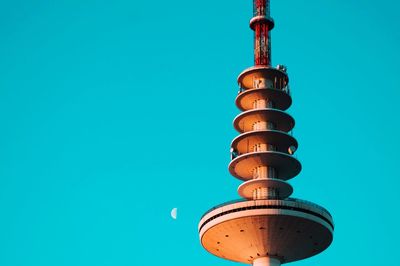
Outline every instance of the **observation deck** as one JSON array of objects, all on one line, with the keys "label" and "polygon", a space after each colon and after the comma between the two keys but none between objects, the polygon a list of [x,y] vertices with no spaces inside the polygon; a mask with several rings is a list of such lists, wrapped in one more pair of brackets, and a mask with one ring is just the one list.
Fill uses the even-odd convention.
[{"label": "observation deck", "polygon": [[320,253],[329,246],[333,238],[334,225],[331,216],[327,210],[313,203],[291,198],[283,200],[236,200],[215,207],[204,214],[199,224],[200,239],[204,248],[211,253],[222,258],[247,264],[260,257],[271,257],[276,258],[283,263],[304,259]]}]

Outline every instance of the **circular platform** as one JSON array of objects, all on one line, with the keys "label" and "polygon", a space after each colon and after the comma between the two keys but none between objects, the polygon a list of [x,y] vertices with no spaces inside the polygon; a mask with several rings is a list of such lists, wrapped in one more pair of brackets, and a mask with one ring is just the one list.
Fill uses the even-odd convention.
[{"label": "circular platform", "polygon": [[292,103],[292,99],[288,92],[282,90],[266,88],[259,89],[252,89],[246,90],[240,93],[236,98],[235,102],[238,108],[243,111],[254,109],[253,105],[254,101],[261,99],[268,99],[274,103],[276,109],[285,110],[289,108]]},{"label": "circular platform", "polygon": [[221,206],[205,214],[199,224],[199,233],[201,243],[206,250],[219,257],[234,261],[248,264],[261,257],[276,257],[283,263],[295,261],[307,258],[322,252],[331,244],[333,237],[333,223],[331,215],[324,209],[315,204],[293,199],[285,200],[261,200],[237,202]]},{"label": "circular platform", "polygon": [[238,77],[238,83],[241,88],[248,89],[252,89],[253,87],[253,82],[254,80],[262,78],[274,81],[276,77],[277,80],[283,80],[287,85],[289,81],[288,75],[284,72],[270,66],[266,66],[258,65],[259,66],[254,66],[247,69],[242,72]]},{"label": "circular platform", "polygon": [[263,121],[273,122],[276,126],[276,130],[282,131],[284,132],[288,132],[294,128],[295,122],[293,118],[287,113],[277,109],[267,108],[261,109],[254,109],[240,113],[234,120],[233,123],[234,127],[237,131],[241,133],[246,132],[253,131],[253,125],[258,122]]},{"label": "circular platform", "polygon": [[255,24],[260,23],[264,23],[268,24],[268,30],[272,30],[274,27],[274,21],[271,17],[267,16],[254,16],[250,21],[250,27],[253,31],[254,29]]},{"label": "circular platform", "polygon": [[273,130],[263,130],[261,131],[252,131],[241,134],[232,141],[231,146],[240,155],[245,153],[254,152],[253,147],[257,144],[263,143],[266,144],[271,144],[275,146],[279,152],[288,153],[288,148],[293,145],[297,150],[298,146],[298,143],[295,138],[285,132]]},{"label": "circular platform", "polygon": [[279,198],[284,199],[284,198],[288,198],[293,192],[293,190],[292,186],[288,183],[282,180],[276,179],[254,179],[245,182],[238,187],[238,194],[242,197],[248,199],[253,199],[253,191],[256,189],[261,187],[272,188],[279,190]]},{"label": "circular platform", "polygon": [[277,169],[278,179],[288,180],[294,177],[300,173],[301,169],[301,165],[299,161],[295,158],[290,155],[284,153],[272,151],[265,151],[263,152],[255,152],[241,155],[232,160],[229,165],[229,170],[232,176],[245,181],[253,179],[253,171],[256,167],[263,166],[269,166]]}]

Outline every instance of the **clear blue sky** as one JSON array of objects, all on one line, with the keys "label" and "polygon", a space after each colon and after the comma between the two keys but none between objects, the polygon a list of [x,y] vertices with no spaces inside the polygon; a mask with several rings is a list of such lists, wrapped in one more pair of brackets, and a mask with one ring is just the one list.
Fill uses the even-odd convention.
[{"label": "clear blue sky", "polygon": [[[18,0],[0,2],[0,266],[179,265],[236,265],[205,253],[198,242],[197,226],[200,216],[213,205],[237,198],[236,189],[240,182],[228,174],[229,143],[237,134],[232,127],[232,120],[238,112],[233,102],[237,91],[236,76],[252,63],[252,31],[247,27],[251,14],[251,1],[181,1],[142,0],[118,1],[25,1]],[[300,144],[297,154],[303,165],[303,172],[291,181],[295,189],[294,196],[318,203],[330,210],[336,222],[335,239],[330,248],[318,256],[291,265],[398,265],[399,213],[399,137],[400,59],[399,2],[393,0],[371,1],[348,0],[306,1],[272,0],[272,14],[277,25],[272,33],[273,64],[288,65],[294,102],[289,111],[296,120],[295,134]],[[168,214],[173,207],[179,207],[179,218],[174,222]]]}]

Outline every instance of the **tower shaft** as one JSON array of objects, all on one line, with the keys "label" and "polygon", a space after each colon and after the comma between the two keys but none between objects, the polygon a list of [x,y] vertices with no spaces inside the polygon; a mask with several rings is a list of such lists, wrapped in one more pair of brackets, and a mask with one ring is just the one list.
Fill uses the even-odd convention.
[{"label": "tower shaft", "polygon": [[281,264],[281,263],[278,259],[270,257],[261,257],[263,258],[258,258],[253,261],[253,266],[280,266]]},{"label": "tower shaft", "polygon": [[271,63],[271,44],[270,31],[273,27],[273,21],[270,17],[270,0],[253,0],[253,17],[250,23],[250,27],[254,30],[254,65],[264,65],[269,66]]}]

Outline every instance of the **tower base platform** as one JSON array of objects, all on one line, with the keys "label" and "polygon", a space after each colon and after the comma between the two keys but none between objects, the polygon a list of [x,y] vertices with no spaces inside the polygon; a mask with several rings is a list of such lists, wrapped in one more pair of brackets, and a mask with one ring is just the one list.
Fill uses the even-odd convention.
[{"label": "tower base platform", "polygon": [[230,203],[215,208],[204,215],[200,222],[199,227],[201,243],[206,250],[213,254],[222,258],[242,263],[263,265],[258,259],[267,257],[276,259],[281,263],[291,262],[307,258],[322,252],[329,246],[333,238],[333,223],[331,215],[323,208],[313,203],[290,198],[283,200],[253,200]]}]

